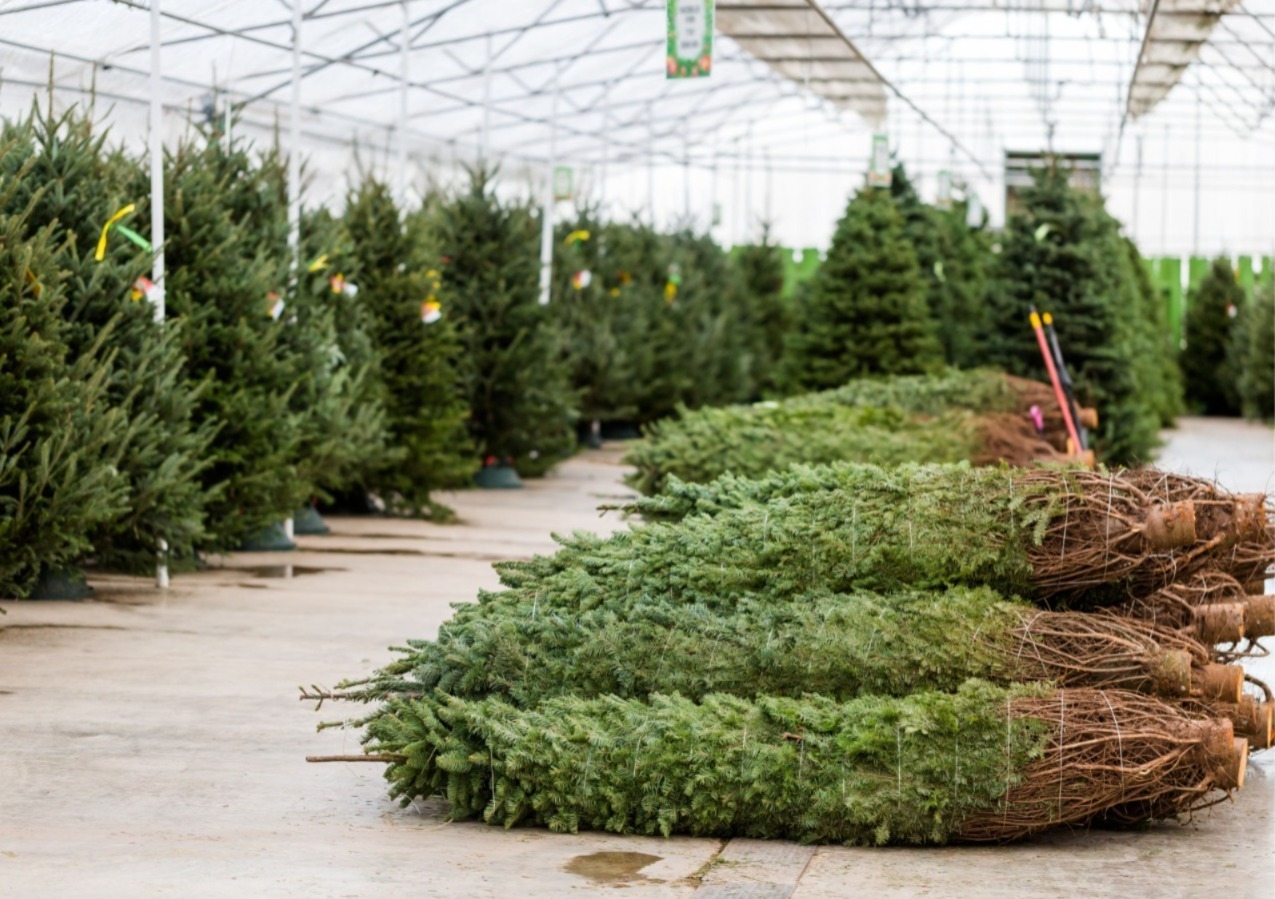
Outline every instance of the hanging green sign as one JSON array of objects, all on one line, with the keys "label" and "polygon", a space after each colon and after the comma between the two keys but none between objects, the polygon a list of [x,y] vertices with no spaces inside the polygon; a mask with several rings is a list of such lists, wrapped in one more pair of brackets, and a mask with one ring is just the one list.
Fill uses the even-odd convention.
[{"label": "hanging green sign", "polygon": [[555,166],[553,173],[553,192],[555,201],[568,200],[574,199],[573,182],[573,169],[566,166]]},{"label": "hanging green sign", "polygon": [[892,170],[890,164],[890,156],[888,138],[885,134],[874,134],[872,138],[872,144],[869,169],[867,178],[869,186],[878,187],[889,187],[892,182]]},{"label": "hanging green sign", "polygon": [[667,0],[667,77],[671,79],[705,77],[711,74],[712,56],[714,0]]}]

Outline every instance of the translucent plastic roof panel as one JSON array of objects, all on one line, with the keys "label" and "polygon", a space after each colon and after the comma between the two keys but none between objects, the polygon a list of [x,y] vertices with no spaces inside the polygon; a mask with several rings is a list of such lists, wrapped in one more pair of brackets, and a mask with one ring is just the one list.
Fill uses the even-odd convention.
[{"label": "translucent plastic roof panel", "polygon": [[818,4],[807,0],[730,0],[717,5],[717,26],[746,52],[769,65],[773,69],[838,107],[851,110],[878,128],[886,118],[886,90],[879,75],[848,38]]},{"label": "translucent plastic roof panel", "polygon": [[1240,0],[1143,0],[1142,9],[1145,20],[1144,35],[1133,77],[1130,81],[1127,108],[1129,117],[1138,118],[1152,110],[1179,82],[1183,73],[1198,57],[1202,46],[1209,38],[1223,16],[1239,5]]}]

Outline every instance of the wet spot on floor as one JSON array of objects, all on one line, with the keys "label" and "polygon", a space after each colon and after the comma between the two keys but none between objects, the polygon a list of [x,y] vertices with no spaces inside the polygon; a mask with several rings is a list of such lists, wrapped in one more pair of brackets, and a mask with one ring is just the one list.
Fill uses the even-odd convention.
[{"label": "wet spot on floor", "polygon": [[269,565],[267,566],[256,566],[238,570],[246,572],[257,578],[280,579],[287,579],[333,571],[342,571],[347,570],[341,568],[302,566],[298,565]]},{"label": "wet spot on floor", "polygon": [[651,880],[639,871],[663,857],[646,853],[621,851],[601,851],[574,857],[564,867],[564,871],[583,877],[596,884],[619,884]]},{"label": "wet spot on floor", "polygon": [[331,548],[325,547],[322,552],[336,554],[379,556],[408,556],[464,559],[487,562],[504,561],[525,558],[524,556],[513,556],[506,554],[472,553],[460,552],[433,551],[414,549],[392,548]]}]

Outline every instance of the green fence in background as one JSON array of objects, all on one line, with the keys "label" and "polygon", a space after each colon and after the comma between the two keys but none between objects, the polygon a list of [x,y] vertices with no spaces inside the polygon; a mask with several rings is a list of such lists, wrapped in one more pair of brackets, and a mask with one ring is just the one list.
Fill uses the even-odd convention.
[{"label": "green fence in background", "polygon": [[[1183,334],[1183,324],[1190,294],[1207,273],[1212,262],[1210,258],[1194,256],[1185,258],[1173,257],[1151,257],[1144,260],[1153,283],[1159,285],[1167,309],[1167,319],[1177,345],[1181,345]],[[1275,282],[1275,257],[1244,255],[1238,257],[1236,267],[1237,279],[1250,297],[1256,287]],[[1186,268],[1186,285],[1184,291],[1183,278],[1183,266],[1185,262]]]}]

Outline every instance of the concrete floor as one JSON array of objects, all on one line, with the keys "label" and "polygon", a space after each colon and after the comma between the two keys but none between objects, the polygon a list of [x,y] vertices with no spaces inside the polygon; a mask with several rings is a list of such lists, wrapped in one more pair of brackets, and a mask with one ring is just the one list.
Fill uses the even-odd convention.
[{"label": "concrete floor", "polygon": [[[427,801],[404,810],[386,800],[377,764],[305,764],[304,755],[358,752],[352,733],[313,730],[332,711],[296,701],[297,687],[363,673],[388,658],[385,647],[412,636],[431,636],[455,603],[496,582],[489,561],[552,550],[549,531],[610,530],[620,523],[593,510],[622,492],[615,450],[585,453],[522,492],[470,492],[449,498],[464,522],[450,527],[398,520],[338,519],[329,538],[303,538],[297,554],[235,554],[216,570],[180,577],[166,594],[129,578],[97,578],[98,598],[86,603],[5,603],[0,623],[0,897],[293,896],[322,897],[510,897],[603,896],[765,899],[836,897],[1198,896],[1269,897],[1275,849],[1275,765],[1258,758],[1243,794],[1190,822],[1133,832],[1060,834],[1012,847],[867,850],[734,840],[632,838],[598,834],[571,836],[443,822],[443,804]],[[1234,489],[1265,489],[1275,472],[1275,441],[1269,428],[1189,419],[1167,437],[1165,466],[1216,475]]]}]

